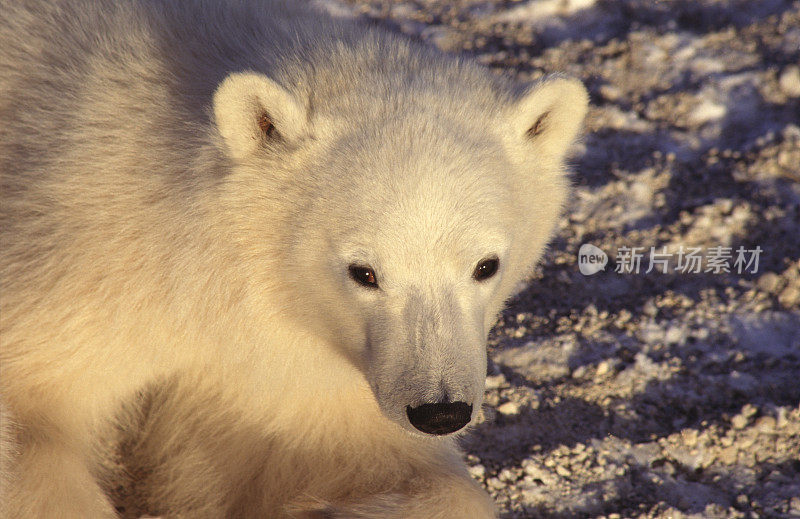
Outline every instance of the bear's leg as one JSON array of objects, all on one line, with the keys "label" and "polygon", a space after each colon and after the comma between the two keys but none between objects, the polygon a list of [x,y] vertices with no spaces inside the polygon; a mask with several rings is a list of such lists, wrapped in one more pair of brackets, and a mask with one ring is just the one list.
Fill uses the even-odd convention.
[{"label": "bear's leg", "polygon": [[497,517],[494,506],[486,492],[473,479],[442,476],[438,478],[431,478],[425,490],[409,495],[379,495],[362,502],[346,507],[332,515],[331,518],[365,519],[369,518],[383,519],[493,519]]},{"label": "bear's leg", "polygon": [[289,517],[307,519],[495,519],[497,515],[494,505],[486,492],[471,478],[448,474],[436,475],[432,474],[425,478],[424,489],[420,485],[420,480],[413,484],[414,490],[401,493],[383,493],[344,503],[334,503],[305,508],[289,507]]},{"label": "bear's leg", "polygon": [[101,490],[91,472],[85,456],[66,442],[45,438],[36,438],[22,442],[20,454],[14,465],[13,481],[5,496],[8,500],[6,508],[9,519],[33,519],[48,518],[71,519],[96,519],[117,518],[116,512]]}]

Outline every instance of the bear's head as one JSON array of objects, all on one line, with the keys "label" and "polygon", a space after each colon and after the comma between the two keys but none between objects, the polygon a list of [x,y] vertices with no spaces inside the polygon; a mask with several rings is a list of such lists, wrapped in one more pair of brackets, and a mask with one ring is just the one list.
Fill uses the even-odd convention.
[{"label": "bear's head", "polygon": [[517,92],[470,69],[461,80],[422,74],[399,85],[375,79],[370,90],[354,94],[348,85],[284,86],[258,73],[233,73],[219,86],[214,99],[214,117],[225,153],[232,164],[229,182],[239,185],[241,226],[274,246],[252,251],[252,256],[265,255],[262,279],[281,279],[294,299],[292,315],[335,348],[364,374],[384,415],[409,431],[438,435],[452,433],[467,425],[481,408],[486,370],[486,338],[506,300],[514,293],[539,258],[557,220],[567,192],[563,163],[587,109],[587,93],[578,81],[558,77],[546,79]]}]

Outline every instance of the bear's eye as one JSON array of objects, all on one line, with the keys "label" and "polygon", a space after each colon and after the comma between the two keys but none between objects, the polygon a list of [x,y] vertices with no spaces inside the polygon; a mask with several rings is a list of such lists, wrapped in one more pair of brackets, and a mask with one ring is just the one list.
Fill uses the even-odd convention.
[{"label": "bear's eye", "polygon": [[348,268],[349,274],[352,279],[361,285],[368,288],[378,288],[375,274],[372,268],[367,266],[351,265]]},{"label": "bear's eye", "polygon": [[491,257],[481,261],[476,267],[472,276],[476,281],[483,281],[492,277],[497,272],[499,264],[499,261],[497,257]]}]

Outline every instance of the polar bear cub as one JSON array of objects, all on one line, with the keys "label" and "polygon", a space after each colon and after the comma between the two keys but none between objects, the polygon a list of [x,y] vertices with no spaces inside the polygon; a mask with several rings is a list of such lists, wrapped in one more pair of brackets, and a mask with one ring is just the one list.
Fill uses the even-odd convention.
[{"label": "polar bear cub", "polygon": [[485,339],[503,304],[532,268],[551,234],[566,194],[564,159],[587,109],[587,94],[578,81],[554,77],[520,88],[463,59],[444,55],[402,38],[346,20],[333,20],[303,4],[271,0],[11,2],[0,19],[0,237],[0,399],[15,423],[3,430],[3,512],[9,518],[106,518],[156,514],[173,517],[489,518],[496,513],[487,495],[468,475],[454,441],[480,413],[486,365]]}]

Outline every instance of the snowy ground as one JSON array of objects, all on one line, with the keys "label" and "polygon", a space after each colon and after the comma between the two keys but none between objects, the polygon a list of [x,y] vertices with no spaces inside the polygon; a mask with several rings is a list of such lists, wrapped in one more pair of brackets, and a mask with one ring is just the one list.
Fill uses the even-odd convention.
[{"label": "snowy ground", "polygon": [[[491,358],[486,417],[465,444],[473,474],[496,497],[505,517],[800,517],[800,67],[800,2],[773,0],[660,0],[472,0],[446,1],[338,0],[342,12],[352,11],[449,52],[467,53],[498,72],[527,80],[560,70],[583,80],[592,94],[587,134],[575,161],[575,192],[557,236],[541,268],[505,314],[490,341]],[[583,243],[591,243],[609,255],[606,270],[586,277],[578,269],[577,253]],[[676,272],[680,249],[700,248],[701,272]],[[614,268],[625,265],[623,247],[643,247],[640,272],[618,273]],[[659,262],[648,274],[652,247],[671,258],[667,274]],[[759,267],[745,265],[760,246]],[[714,257],[732,271],[714,273]],[[741,246],[745,263],[735,262]]]}]

